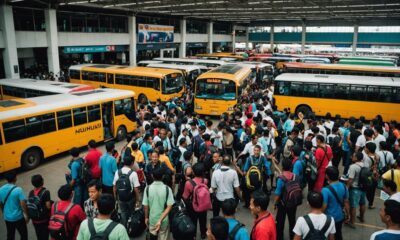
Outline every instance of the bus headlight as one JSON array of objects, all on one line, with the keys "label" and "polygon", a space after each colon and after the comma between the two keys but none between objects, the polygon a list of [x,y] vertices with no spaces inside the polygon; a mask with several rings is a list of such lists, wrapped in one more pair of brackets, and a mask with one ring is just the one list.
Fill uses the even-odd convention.
[{"label": "bus headlight", "polygon": [[200,109],[201,111],[202,107],[199,105],[195,105],[195,109]]},{"label": "bus headlight", "polygon": [[227,111],[228,110],[229,111],[233,111],[235,109],[232,107],[228,107]]}]

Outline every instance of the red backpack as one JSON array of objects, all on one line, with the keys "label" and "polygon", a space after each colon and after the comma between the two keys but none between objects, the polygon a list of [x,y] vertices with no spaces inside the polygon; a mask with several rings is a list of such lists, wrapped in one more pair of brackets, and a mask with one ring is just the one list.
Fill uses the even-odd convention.
[{"label": "red backpack", "polygon": [[60,240],[71,239],[72,234],[70,229],[68,229],[67,216],[69,212],[72,208],[75,205],[71,202],[65,211],[60,211],[57,209],[58,205],[57,201],[54,205],[54,213],[51,215],[48,227],[50,234],[51,237],[56,240]]},{"label": "red backpack", "polygon": [[196,184],[191,178],[190,181],[193,187],[192,200],[192,206],[194,211],[197,212],[202,212],[207,211],[212,208],[211,200],[211,196],[208,187],[204,182],[204,178],[203,178],[201,183],[200,184]]}]

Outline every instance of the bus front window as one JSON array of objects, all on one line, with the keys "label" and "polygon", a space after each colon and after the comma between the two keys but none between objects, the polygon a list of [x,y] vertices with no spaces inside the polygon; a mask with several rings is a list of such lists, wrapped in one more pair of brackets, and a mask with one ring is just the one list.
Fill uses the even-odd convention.
[{"label": "bus front window", "polygon": [[125,98],[127,99],[117,100],[115,102],[115,114],[116,116],[124,114],[128,119],[132,121],[136,121],[136,114],[134,108],[134,102],[133,98]]},{"label": "bus front window", "polygon": [[162,86],[162,93],[164,94],[168,94],[177,93],[181,91],[183,87],[184,83],[184,77],[180,74],[175,73],[164,76],[164,80]]},{"label": "bus front window", "polygon": [[234,100],[236,97],[236,84],[232,81],[228,80],[212,79],[199,79],[201,80],[197,80],[197,85],[196,90],[197,88],[196,97],[199,98],[207,99],[228,100]]}]

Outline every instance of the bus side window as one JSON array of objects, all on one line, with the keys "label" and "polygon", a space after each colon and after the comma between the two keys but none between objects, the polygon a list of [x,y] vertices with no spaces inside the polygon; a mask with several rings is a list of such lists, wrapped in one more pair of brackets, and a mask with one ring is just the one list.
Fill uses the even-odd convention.
[{"label": "bus side window", "polygon": [[355,85],[351,85],[350,92],[350,99],[357,100],[365,100],[366,94],[366,86]]},{"label": "bus side window", "polygon": [[104,73],[98,73],[98,80],[101,82],[106,82],[106,74]]},{"label": "bus side window", "polygon": [[107,83],[110,84],[114,84],[114,74],[107,74]]},{"label": "bus side window", "polygon": [[396,94],[395,93],[395,88],[392,89],[391,87],[380,87],[379,92],[379,98],[376,100],[383,102],[387,102],[389,103],[393,101],[394,102]]},{"label": "bus side window", "polygon": [[87,123],[87,112],[86,107],[81,107],[79,108],[75,108],[73,109],[74,121],[74,126],[82,125]]},{"label": "bus side window", "polygon": [[66,111],[61,111],[57,112],[57,116],[58,130],[60,130],[72,127],[72,121],[71,110],[64,110]]},{"label": "bus side window", "polygon": [[154,78],[153,80],[154,82],[153,87],[154,89],[159,91],[160,89],[160,79],[158,78]]},{"label": "bus side window", "polygon": [[303,96],[303,85],[300,83],[292,82],[290,88],[290,94],[288,95],[293,96]]},{"label": "bus side window", "polygon": [[397,88],[393,90],[392,101],[392,102],[396,103],[400,103],[400,88]]},{"label": "bus side window", "polygon": [[122,100],[117,100],[115,101],[114,102],[114,108],[115,116],[122,115],[124,113],[123,108],[124,108]]},{"label": "bus side window", "polygon": [[5,142],[9,143],[12,142],[20,140],[26,138],[26,130],[25,123],[24,119],[19,119],[21,120],[16,120],[8,122],[3,123],[4,134],[5,138]]},{"label": "bus side window", "polygon": [[377,86],[368,86],[367,92],[366,95],[366,99],[369,101],[377,101],[379,98],[379,87]]},{"label": "bus side window", "polygon": [[100,105],[98,104],[96,105],[88,106],[88,121],[90,122],[97,121],[101,119],[100,109]]},{"label": "bus side window", "polygon": [[2,133],[0,129],[0,144],[0,145],[4,145],[3,144],[2,134],[1,133]]},{"label": "bus side window", "polygon": [[349,99],[349,89],[350,89],[349,85],[342,84],[338,84],[334,89],[335,89],[335,97],[339,99]]},{"label": "bus side window", "polygon": [[325,98],[334,98],[334,85],[332,84],[320,84],[319,87],[320,97]]},{"label": "bus side window", "polygon": [[50,113],[44,115],[27,118],[26,119],[26,125],[27,137],[31,137],[46,133],[51,132],[56,130],[55,122],[54,113]]}]

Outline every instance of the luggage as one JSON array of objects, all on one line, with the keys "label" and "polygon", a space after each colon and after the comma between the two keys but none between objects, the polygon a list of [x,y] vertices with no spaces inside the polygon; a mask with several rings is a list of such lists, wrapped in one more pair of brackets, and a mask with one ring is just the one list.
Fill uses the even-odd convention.
[{"label": "luggage", "polygon": [[142,208],[135,210],[129,218],[127,222],[127,226],[126,226],[128,234],[131,237],[137,237],[141,235],[144,231],[146,228],[145,222],[144,209]]}]

